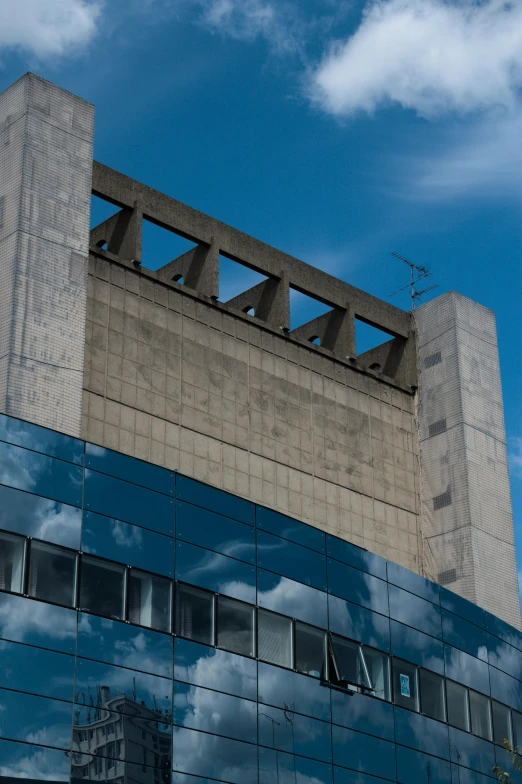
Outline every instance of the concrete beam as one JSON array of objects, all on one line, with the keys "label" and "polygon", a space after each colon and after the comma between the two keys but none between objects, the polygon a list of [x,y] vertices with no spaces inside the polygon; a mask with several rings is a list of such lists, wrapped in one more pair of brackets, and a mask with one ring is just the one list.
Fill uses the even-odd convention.
[{"label": "concrete beam", "polygon": [[283,270],[287,275],[290,286],[331,306],[343,310],[348,302],[355,317],[392,335],[408,338],[411,327],[411,315],[332,276],[184,204],[99,163],[94,161],[93,176],[93,193],[121,207],[133,209],[136,202],[140,203],[145,218],[158,225],[175,232],[197,243],[210,246],[214,241],[220,253],[269,277],[278,278]]}]

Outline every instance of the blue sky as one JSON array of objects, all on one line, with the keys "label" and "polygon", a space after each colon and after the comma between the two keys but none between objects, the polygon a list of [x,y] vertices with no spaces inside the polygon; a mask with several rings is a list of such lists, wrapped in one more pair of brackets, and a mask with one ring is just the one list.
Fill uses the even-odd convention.
[{"label": "blue sky", "polygon": [[[495,310],[497,317],[519,560],[522,567],[522,335],[520,309],[522,286],[522,0],[376,0],[106,0],[105,4],[86,0],[0,0],[0,91],[29,69],[95,103],[97,112],[95,158],[385,299],[406,281],[407,269],[389,255],[393,250],[433,270],[438,294],[454,289]],[[154,268],[178,255],[177,241],[150,229],[145,236],[145,263]],[[224,270],[221,299],[228,298],[250,284],[250,273]],[[295,317],[300,323],[317,314],[309,302],[295,299]],[[407,295],[394,299],[399,306],[409,308]]]}]

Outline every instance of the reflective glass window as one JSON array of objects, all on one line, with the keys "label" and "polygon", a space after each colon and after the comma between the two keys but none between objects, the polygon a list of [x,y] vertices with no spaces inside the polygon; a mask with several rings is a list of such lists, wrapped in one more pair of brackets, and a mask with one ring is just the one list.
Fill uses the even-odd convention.
[{"label": "reflective glass window", "polygon": [[217,603],[217,642],[218,646],[232,652],[247,656],[254,656],[254,616],[255,608],[244,603],[219,595]]},{"label": "reflective glass window", "polygon": [[257,743],[257,706],[255,702],[246,700],[217,691],[183,683],[174,682],[174,722],[177,726],[181,726],[212,733],[250,743]]},{"label": "reflective glass window", "polygon": [[42,696],[72,701],[74,689],[74,658],[57,652],[5,640],[0,640],[0,686]]},{"label": "reflective glass window", "polygon": [[257,748],[255,745],[181,727],[175,727],[173,735],[173,766],[176,771],[184,772],[188,771],[194,775],[229,782],[229,784],[257,784],[258,778]]},{"label": "reflective glass window", "polygon": [[8,444],[0,442],[0,484],[24,490],[75,506],[82,506],[82,497],[83,469],[79,466],[32,451]]},{"label": "reflective glass window", "polygon": [[171,627],[171,581],[132,569],[130,573],[128,618],[130,622],[168,633]]},{"label": "reflective glass window", "polygon": [[448,645],[444,645],[445,669],[445,673],[448,678],[485,694],[490,694],[490,680],[488,664],[485,662],[463,651]]},{"label": "reflective glass window", "polygon": [[490,699],[479,693],[472,690],[469,691],[469,703],[471,722],[471,730],[473,734],[486,740],[492,740],[490,705]]},{"label": "reflective glass window", "polygon": [[392,620],[390,624],[392,648],[392,654],[398,658],[405,659],[421,667],[426,667],[442,675],[445,675],[444,654],[444,647],[442,642],[424,633],[396,621]]},{"label": "reflective glass window", "polygon": [[20,490],[0,485],[0,528],[16,533],[32,537],[75,549],[80,549],[80,540],[82,517],[82,512],[80,508],[64,504]]},{"label": "reflective glass window", "polygon": [[[378,777],[377,781],[383,777],[395,779],[395,744],[379,738],[334,725],[332,728],[333,754],[334,763],[340,765],[348,767],[356,771]],[[373,783],[373,779],[368,779]]]},{"label": "reflective glass window", "polygon": [[331,720],[331,689],[325,687],[324,683],[318,679],[258,661],[258,700],[262,703],[285,709],[292,705],[292,711],[327,721]]},{"label": "reflective glass window", "polygon": [[[70,748],[71,738],[71,727],[73,715],[73,703],[2,689],[0,689],[0,704],[3,708],[0,712],[0,734],[2,738],[32,743],[36,739],[51,738],[54,746],[66,750]],[[0,759],[0,765],[4,763],[4,759]]]},{"label": "reflective glass window", "polygon": [[387,580],[386,560],[380,556],[369,552],[351,543],[347,542],[329,534],[326,535],[327,547],[327,554],[333,558],[343,562],[363,571],[368,572],[384,580]]},{"label": "reflective glass window", "polygon": [[240,560],[177,540],[176,545],[176,580],[220,594],[224,594],[254,605],[256,601],[256,582],[255,567]]},{"label": "reflective glass window", "polygon": [[329,592],[367,608],[385,615],[389,615],[388,598],[388,583],[366,572],[332,559],[328,559],[328,588]]},{"label": "reflective glass window", "polygon": [[268,508],[260,506],[256,506],[256,526],[264,530],[304,546],[322,553],[325,553],[325,533],[314,527],[308,525]]},{"label": "reflective glass window", "polygon": [[258,606],[299,620],[323,628],[327,628],[327,594],[314,588],[278,575],[258,569],[257,574],[257,602]]},{"label": "reflective glass window", "polygon": [[258,703],[258,736],[260,745],[286,752],[291,752],[327,762],[331,762],[331,724],[303,716],[288,709],[284,710]]},{"label": "reflective glass window", "polygon": [[83,556],[81,565],[80,596],[79,604],[82,610],[116,619],[124,618],[124,598],[125,568],[106,562]]},{"label": "reflective glass window", "polygon": [[504,740],[508,739],[511,744],[513,741],[511,725],[511,711],[507,707],[492,699],[491,706],[492,712],[493,738],[494,742],[499,745],[503,745]]},{"label": "reflective glass window", "polygon": [[394,657],[392,661],[393,679],[394,704],[419,712],[418,677],[418,668],[411,664]]},{"label": "reflective glass window", "polygon": [[25,542],[23,538],[2,533],[0,533],[0,590],[5,590],[21,594],[23,586]]},{"label": "reflective glass window", "polygon": [[76,643],[77,614],[75,610],[40,602],[13,594],[0,593],[0,637],[71,654],[74,654]]},{"label": "reflective glass window", "polygon": [[370,683],[365,663],[363,659],[361,646],[351,641],[332,635],[330,636],[333,671],[329,674],[341,685],[358,685],[370,688]]},{"label": "reflective glass window", "polygon": [[258,530],[256,535],[257,541],[257,562],[259,567],[314,587],[325,592],[327,587],[326,572],[326,559],[324,555],[297,544],[265,532]]},{"label": "reflective glass window", "polygon": [[79,465],[83,465],[84,443],[80,440],[41,426],[1,414],[0,419],[0,440],[17,445]]},{"label": "reflective glass window", "polygon": [[42,600],[71,607],[75,606],[76,558],[76,553],[32,540],[30,548],[28,592],[29,596]]},{"label": "reflective glass window", "polygon": [[420,683],[421,712],[428,717],[442,721],[446,721],[445,701],[444,684],[444,680],[440,675],[424,669],[421,669],[419,673]]},{"label": "reflective glass window", "polygon": [[442,638],[441,610],[439,606],[389,583],[389,597],[390,617],[402,623],[417,629],[437,638]]},{"label": "reflective glass window", "polygon": [[131,482],[168,495],[174,495],[174,472],[148,462],[113,451],[100,446],[87,443],[85,447],[85,467]]},{"label": "reflective glass window", "polygon": [[439,597],[439,586],[431,581],[393,562],[387,561],[387,573],[389,582],[432,603],[438,605],[440,600]]},{"label": "reflective glass window", "polygon": [[176,591],[177,597],[177,634],[186,638],[209,645],[214,645],[214,595],[205,591],[179,584]]},{"label": "reflective glass window", "polygon": [[516,711],[512,711],[513,738],[513,741],[516,746],[522,747],[522,714]]},{"label": "reflective glass window", "polygon": [[363,646],[362,650],[367,672],[370,679],[372,695],[379,699],[388,701],[391,699],[390,676],[390,659],[388,655],[375,649]]},{"label": "reflective glass window", "polygon": [[293,666],[292,644],[293,636],[293,624],[291,619],[259,608],[257,613],[258,627],[258,658],[264,661],[289,668]]},{"label": "reflective glass window", "polygon": [[366,644],[384,651],[390,651],[390,621],[387,617],[334,596],[329,595],[328,603],[329,627],[331,631]]},{"label": "reflective glass window", "polygon": [[253,564],[255,560],[255,534],[252,526],[212,512],[193,505],[178,501],[176,505],[176,536],[180,539]]},{"label": "reflective glass window", "polygon": [[177,474],[176,479],[176,497],[179,499],[249,524],[254,526],[255,516],[255,505],[251,502],[196,480]]},{"label": "reflective glass window", "polygon": [[295,628],[295,667],[298,672],[304,673],[317,678],[324,678],[326,673],[326,634],[319,630],[296,621]]},{"label": "reflective glass window", "polygon": [[4,783],[11,782],[15,779],[27,779],[29,771],[33,777],[39,774],[39,780],[43,781],[41,771],[47,771],[52,772],[52,781],[69,784],[70,778],[70,760],[63,750],[42,747],[6,740],[0,740],[0,758],[2,766],[10,774],[4,778]]},{"label": "reflective glass window", "polygon": [[253,700],[257,699],[257,662],[252,659],[178,637],[174,641],[174,680],[201,686]]},{"label": "reflective glass window", "polygon": [[448,723],[452,726],[469,732],[469,719],[468,696],[468,690],[463,686],[451,680],[446,680],[446,698]]}]

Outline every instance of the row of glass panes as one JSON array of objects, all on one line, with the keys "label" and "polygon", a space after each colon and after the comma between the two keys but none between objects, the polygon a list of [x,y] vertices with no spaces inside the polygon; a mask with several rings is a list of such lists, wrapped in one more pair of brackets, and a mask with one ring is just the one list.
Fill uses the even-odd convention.
[{"label": "row of glass panes", "polygon": [[[467,687],[405,661],[282,615],[222,595],[178,582],[176,593],[176,634],[188,639],[250,657],[322,679],[347,690],[363,692],[398,705],[500,744],[506,739],[522,744],[522,714]],[[128,622],[164,632],[171,632],[172,581],[149,573],[32,539],[0,532],[0,589],[29,596],[33,598]]]}]

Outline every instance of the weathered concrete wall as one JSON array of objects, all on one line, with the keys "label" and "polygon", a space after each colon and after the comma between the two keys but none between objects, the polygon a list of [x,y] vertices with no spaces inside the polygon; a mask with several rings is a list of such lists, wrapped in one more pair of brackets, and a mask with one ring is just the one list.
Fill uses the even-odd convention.
[{"label": "weathered concrete wall", "polygon": [[423,531],[425,542],[425,569],[431,578],[520,628],[520,606],[499,362],[494,314],[486,308],[453,291],[415,310],[418,329],[419,373],[419,429],[421,446]]},{"label": "weathered concrete wall", "polygon": [[231,314],[221,305],[145,274],[127,264],[101,256],[91,258],[89,282],[83,436],[92,441],[171,468],[275,508],[349,540],[415,570],[420,570],[419,551],[415,429],[412,394],[358,371],[313,348],[300,344],[243,316]]},{"label": "weathered concrete wall", "polygon": [[86,306],[94,108],[85,101],[31,74],[27,74],[0,96],[0,411],[74,435],[80,435]]}]

